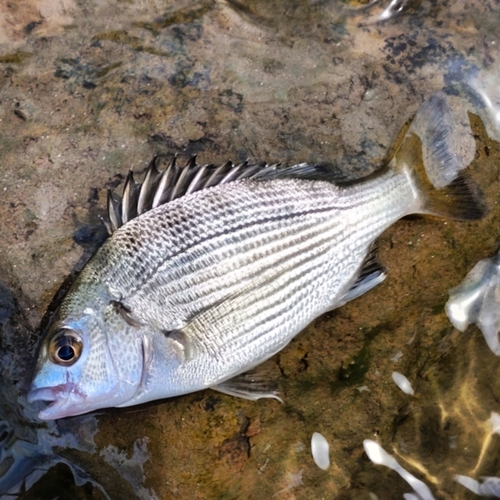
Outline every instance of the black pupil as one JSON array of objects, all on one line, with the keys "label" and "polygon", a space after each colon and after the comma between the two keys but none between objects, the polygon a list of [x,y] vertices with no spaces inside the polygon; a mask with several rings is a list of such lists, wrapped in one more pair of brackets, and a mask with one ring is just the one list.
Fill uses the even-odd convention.
[{"label": "black pupil", "polygon": [[74,357],[75,353],[73,347],[72,347],[68,345],[64,345],[59,348],[58,352],[58,356],[61,360],[65,361],[69,361],[70,360]]}]

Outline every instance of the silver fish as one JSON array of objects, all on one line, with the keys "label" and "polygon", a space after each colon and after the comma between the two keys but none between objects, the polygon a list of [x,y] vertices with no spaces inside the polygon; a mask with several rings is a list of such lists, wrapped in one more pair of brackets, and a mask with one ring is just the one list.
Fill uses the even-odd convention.
[{"label": "silver fish", "polygon": [[106,407],[124,407],[210,388],[250,398],[273,396],[242,386],[239,377],[281,350],[316,317],[366,292],[384,279],[385,273],[376,260],[374,241],[385,229],[401,217],[414,213],[432,214],[467,220],[480,218],[485,210],[469,180],[458,172],[459,164],[448,147],[452,132],[448,105],[443,94],[438,94],[422,105],[396,154],[385,168],[358,182],[338,182],[322,167],[304,164],[282,169],[272,165],[198,165],[194,159],[182,170],[173,163],[160,174],[154,161],[141,185],[129,175],[122,200],[110,194],[108,231],[112,234],[85,267],[62,302],[54,320],[42,340],[29,400],[51,402],[38,414],[41,419],[55,419]]}]

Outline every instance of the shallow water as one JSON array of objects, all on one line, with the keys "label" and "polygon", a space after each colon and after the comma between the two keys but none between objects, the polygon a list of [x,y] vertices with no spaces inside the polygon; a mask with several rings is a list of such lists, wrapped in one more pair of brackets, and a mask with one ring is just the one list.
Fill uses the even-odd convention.
[{"label": "shallow water", "polygon": [[[121,1],[29,0],[0,4],[0,217],[3,237],[0,242],[0,498],[228,498],[340,499],[399,498],[412,490],[397,473],[370,462],[363,449],[363,439],[376,439],[400,464],[429,486],[437,499],[475,498],[453,476],[500,476],[500,438],[491,425],[491,412],[500,412],[499,359],[488,348],[479,330],[472,325],[464,334],[454,329],[443,312],[449,289],[459,284],[477,261],[495,254],[499,241],[500,75],[499,2],[372,1],[212,2]],[[444,88],[456,115],[455,150],[485,193],[491,211],[483,221],[467,223],[424,218],[399,221],[381,237],[381,259],[388,269],[387,281],[359,299],[318,319],[263,368],[278,380],[285,404],[269,401],[250,402],[208,391],[130,409],[116,409],[44,424],[24,400],[35,358],[41,318],[66,278],[73,275],[105,238],[97,215],[104,213],[106,188],[121,185],[129,168],[142,172],[154,153],[198,154],[201,162],[251,159],[285,163],[322,162],[354,179],[380,166],[422,101]],[[325,472],[316,466],[310,452],[311,435],[319,431],[330,444],[330,466]],[[415,395],[403,394],[391,378],[395,370],[408,377]]]}]

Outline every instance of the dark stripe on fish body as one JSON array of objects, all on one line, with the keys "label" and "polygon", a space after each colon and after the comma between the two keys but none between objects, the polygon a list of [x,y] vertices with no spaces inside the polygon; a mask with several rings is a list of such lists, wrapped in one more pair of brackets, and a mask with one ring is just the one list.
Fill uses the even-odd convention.
[{"label": "dark stripe on fish body", "polygon": [[[276,264],[288,261],[291,257],[303,255],[304,248],[298,246],[304,238],[304,231],[308,229],[312,237],[318,232],[317,221],[309,221],[297,236],[288,242],[287,247],[279,243],[274,243],[275,238],[269,238],[272,229],[259,234],[261,237],[260,241],[254,238],[253,243],[247,250],[243,249],[236,256],[240,261],[238,267],[231,270],[225,277],[234,279],[226,283],[226,288],[241,282],[241,276],[250,281],[263,272],[261,269],[256,269],[254,274],[248,274],[255,260],[260,260],[266,256],[260,258],[254,256],[255,250],[267,244],[269,247],[265,254],[278,256],[280,252],[285,254]],[[190,263],[183,268],[183,273],[176,276],[175,269],[180,269],[181,263],[178,258],[172,261],[173,272],[168,275],[169,286],[172,290],[171,298],[173,303],[180,304],[174,297],[184,295],[187,290],[197,290],[202,298],[208,298],[212,292],[220,291],[219,275],[210,277],[211,268],[207,265],[211,263],[202,261],[210,261],[211,255],[202,251],[197,260],[190,260]],[[232,246],[239,246],[241,242],[247,240],[246,233],[235,235]],[[147,297],[153,290],[146,286],[139,295]],[[198,283],[193,283],[193,280],[201,281],[201,286],[197,288]],[[191,295],[188,299],[190,302],[197,299]],[[332,237],[326,236],[323,241],[328,241]],[[218,265],[222,265],[224,260],[219,260]],[[308,242],[311,236],[306,234]],[[210,282],[214,285],[209,288]],[[328,224],[326,219],[323,224]],[[264,243],[262,239],[268,239]],[[193,302],[193,307],[197,305]]]},{"label": "dark stripe on fish body", "polygon": [[[202,222],[209,235],[201,239],[184,234],[186,239],[177,245],[167,246],[166,241],[170,232],[155,235],[160,241],[153,242],[153,231],[148,227],[170,215],[153,212],[144,215],[152,220],[136,219],[139,229],[145,229],[145,235],[138,253],[153,252],[149,269],[137,277],[140,284],[131,283],[130,264],[124,263],[123,267],[112,274],[114,285],[118,285],[120,292],[129,294],[131,306],[148,303],[150,307],[148,314],[159,314],[167,322],[177,320],[173,325],[179,325],[204,308],[225,297],[221,294],[230,286],[239,294],[242,288],[238,286],[243,280],[258,288],[259,281],[255,276],[270,276],[263,268],[252,269],[253,261],[248,261],[255,253],[255,248],[261,246],[263,239],[269,246],[268,252],[270,265],[288,278],[282,286],[288,287],[288,296],[296,293],[296,287],[312,287],[325,280],[307,268],[305,282],[297,279],[296,274],[291,273],[292,266],[304,268],[309,260],[315,261],[312,267],[319,267],[323,273],[329,267],[324,261],[328,254],[328,247],[314,252],[310,245],[321,230],[320,243],[333,249],[339,241],[345,247],[359,247],[358,236],[371,241],[372,228],[363,235],[372,217],[363,218],[355,231],[348,231],[342,210],[344,203],[336,187],[322,183],[316,183],[312,190],[302,181],[305,190],[292,181],[290,191],[282,195],[283,187],[275,193],[264,193],[262,206],[255,208],[256,193],[244,193],[244,200],[238,206],[242,215],[227,211],[227,204],[231,205],[232,198],[216,199],[215,218],[220,211],[221,217],[213,221],[191,208],[191,219],[185,219],[184,207],[178,207],[177,221],[184,219],[192,222],[181,222],[178,228],[180,232],[187,226]],[[272,300],[283,297],[283,293],[270,288],[257,310],[247,305],[239,311],[238,324],[249,318],[249,329],[253,322],[254,334],[260,336],[255,326],[261,321],[268,322],[266,318],[251,317],[247,311],[259,312]],[[225,258],[239,262],[237,273],[224,273],[223,262]],[[373,190],[363,197],[359,207],[367,207],[368,201],[378,201],[379,195]],[[331,298],[340,291],[331,276],[329,286],[322,285],[325,294],[331,289]],[[205,285],[210,281],[212,265],[217,265],[217,274],[212,277],[212,294],[208,294]],[[297,199],[297,193],[318,192],[317,199]],[[245,328],[241,326],[234,331],[234,339],[247,333]],[[166,308],[176,311],[176,318],[168,317],[173,313],[161,310]],[[272,259],[273,254],[279,259],[280,252],[285,264]],[[225,340],[229,343],[233,337],[231,329]],[[133,221],[123,229],[132,232]],[[203,260],[192,258],[193,253],[199,253]],[[162,297],[168,297],[168,304],[161,304]],[[232,224],[232,231],[226,231],[227,224]],[[320,229],[314,215],[322,221]],[[272,201],[272,194],[278,196],[278,201]],[[270,279],[278,279],[271,270]],[[187,292],[182,291],[182,283],[186,284]],[[256,260],[265,264],[266,257]],[[202,294],[197,285],[202,281]],[[297,223],[301,218],[306,218],[301,225]],[[249,241],[245,252],[244,241]],[[358,262],[363,255],[354,257]],[[324,302],[317,299],[316,305]],[[248,263],[244,266],[246,254]],[[170,206],[170,211],[177,208]],[[269,211],[274,212],[270,218]],[[259,303],[257,296],[254,302]]]},{"label": "dark stripe on fish body", "polygon": [[[194,222],[183,214],[177,221],[178,225],[173,222],[165,225],[161,223],[162,229],[166,230],[176,228],[178,232],[182,234],[185,242],[183,247],[161,258],[153,265],[151,262],[146,272],[133,273],[133,269],[127,272],[128,276],[133,275],[135,283],[130,283],[128,287],[128,294],[134,293],[142,287],[148,280],[153,278],[161,266],[168,260],[175,258],[176,256],[186,252],[193,247],[225,234],[232,234],[236,231],[247,228],[261,226],[269,222],[281,220],[287,220],[304,215],[319,213],[326,213],[331,211],[333,207],[327,207],[323,208],[313,208],[309,210],[287,214],[279,213],[273,216],[262,217],[257,220],[236,225],[228,223],[217,232],[209,234],[204,237],[193,238],[194,235],[191,232],[191,240],[186,237],[190,231],[190,226]],[[116,232],[113,238],[115,244],[126,243],[129,238],[128,234],[133,233],[135,224],[139,225],[144,219],[135,219],[126,226]],[[145,247],[147,242],[141,242],[142,244],[137,249],[134,259],[140,259],[142,253],[151,251]],[[156,215],[155,211],[151,211],[143,216]],[[184,224],[188,228],[182,227]],[[230,231],[226,228],[230,226]],[[170,207],[170,205],[161,208]],[[161,217],[161,213],[157,214]]]},{"label": "dark stripe on fish body", "polygon": [[[293,304],[289,304],[290,301],[297,303],[308,299],[309,293],[302,290],[318,285],[318,280],[324,282],[327,278],[320,279],[321,270],[315,273],[311,271],[320,268],[319,264],[323,261],[325,251],[324,246],[331,246],[330,238],[318,233],[319,240],[307,240],[307,247],[297,249],[274,264],[277,268],[281,264],[285,264],[278,272],[285,280],[277,290],[275,287],[261,288],[262,283],[254,282],[257,290],[266,290],[267,293],[261,295],[257,294],[251,295],[251,291],[242,305],[247,312],[246,317],[252,318],[252,322],[243,323],[249,328],[235,333],[235,336],[225,337],[226,341],[252,333],[255,329],[256,324],[268,323],[274,316],[282,314],[281,309],[293,308]],[[217,318],[212,317],[213,311],[202,315],[205,319],[196,321],[198,330],[206,336],[211,323],[216,321],[219,328],[224,325],[224,316],[235,312],[229,304],[222,313],[218,312]],[[277,279],[276,272],[266,276],[265,283],[275,283]],[[253,342],[258,338],[251,334],[250,338],[239,338],[243,342]],[[335,289],[335,282],[328,280],[330,285]],[[307,261],[303,257],[304,253],[309,253]],[[280,308],[279,313],[273,312],[273,308]],[[294,273],[289,272],[294,269]]]}]

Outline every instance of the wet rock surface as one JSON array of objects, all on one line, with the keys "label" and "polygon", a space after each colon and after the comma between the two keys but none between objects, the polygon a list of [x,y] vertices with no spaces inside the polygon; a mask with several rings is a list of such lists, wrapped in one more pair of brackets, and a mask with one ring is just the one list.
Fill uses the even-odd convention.
[{"label": "wet rock surface", "polygon": [[[491,431],[490,413],[498,410],[500,361],[488,348],[479,330],[472,326],[463,334],[454,329],[443,312],[449,289],[459,284],[476,262],[498,251],[500,212],[498,208],[500,148],[498,2],[401,2],[402,13],[386,2],[174,2],[25,1],[4,3],[0,8],[0,216],[2,231],[0,246],[0,496],[31,498],[263,498],[315,498],[368,499],[371,491],[381,499],[400,498],[411,489],[396,473],[371,464],[363,450],[363,439],[376,439],[441,499],[472,498],[452,475],[499,476],[498,436]],[[106,236],[98,217],[105,212],[106,189],[121,186],[129,169],[142,173],[155,153],[197,155],[201,162],[250,159],[285,163],[320,162],[355,179],[380,167],[421,102],[443,88],[456,114],[456,151],[484,192],[491,211],[483,221],[466,223],[419,217],[394,224],[381,238],[381,259],[388,269],[388,280],[362,297],[318,319],[263,368],[278,380],[285,404],[270,400],[250,402],[208,391],[128,409],[115,409],[47,424],[37,421],[25,398],[35,360],[42,316],[57,304],[57,291],[77,272]],[[308,446],[315,430],[329,441],[331,467],[325,472],[315,465]],[[401,372],[410,380],[416,396],[403,394],[390,378],[393,371]]]}]

